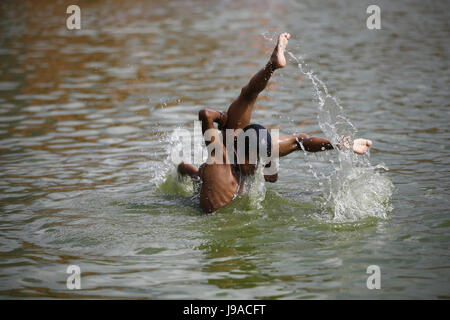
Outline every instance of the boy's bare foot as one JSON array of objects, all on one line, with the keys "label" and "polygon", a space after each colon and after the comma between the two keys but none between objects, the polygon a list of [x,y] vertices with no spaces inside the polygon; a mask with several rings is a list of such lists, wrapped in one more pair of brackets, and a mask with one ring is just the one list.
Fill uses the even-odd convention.
[{"label": "boy's bare foot", "polygon": [[282,68],[286,65],[286,61],[284,53],[289,39],[291,37],[289,33],[283,33],[279,35],[277,44],[271,56],[269,63],[271,63],[274,69]]}]

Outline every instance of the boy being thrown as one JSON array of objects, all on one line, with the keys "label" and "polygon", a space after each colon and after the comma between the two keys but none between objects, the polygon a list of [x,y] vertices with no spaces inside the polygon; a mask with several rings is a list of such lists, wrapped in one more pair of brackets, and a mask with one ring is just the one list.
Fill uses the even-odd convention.
[{"label": "boy being thrown", "polygon": [[[243,177],[254,175],[257,165],[255,159],[259,161],[264,152],[268,156],[278,156],[272,154],[272,150],[277,150],[279,158],[285,156],[296,150],[304,150],[310,152],[315,152],[333,149],[331,142],[324,138],[307,136],[307,134],[298,134],[278,137],[273,141],[268,130],[257,124],[250,125],[251,113],[258,95],[263,91],[274,71],[285,66],[286,62],[284,52],[291,34],[283,33],[279,36],[277,44],[266,66],[253,76],[249,83],[243,87],[239,96],[230,106],[227,111],[223,113],[208,109],[204,109],[199,112],[199,119],[202,123],[202,130],[207,147],[211,142],[215,144],[213,151],[209,153],[207,162],[201,165],[198,170],[193,164],[180,163],[178,167],[179,174],[201,179],[200,200],[200,205],[203,211],[210,213],[228,205],[242,190]],[[227,152],[226,141],[218,141],[219,131],[223,132],[222,136],[226,137],[225,131],[230,128],[235,134],[234,139],[240,133],[250,137],[244,138],[244,153],[235,140],[233,144],[235,150]],[[355,139],[352,150],[358,154],[365,154],[373,142],[363,139]],[[276,182],[278,177],[276,171],[264,176],[265,180],[269,182]],[[249,132],[255,133],[256,139],[251,139]],[[348,143],[344,142],[342,147],[349,147]],[[215,121],[219,125],[217,130],[214,126]],[[209,133],[206,138],[205,132]],[[223,152],[214,152],[218,150]]]}]

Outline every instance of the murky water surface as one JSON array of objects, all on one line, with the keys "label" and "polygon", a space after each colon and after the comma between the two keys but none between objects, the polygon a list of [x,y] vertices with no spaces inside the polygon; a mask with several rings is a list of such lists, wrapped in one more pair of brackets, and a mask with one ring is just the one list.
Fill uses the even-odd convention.
[{"label": "murky water surface", "polygon": [[[378,1],[382,11],[382,31],[367,30],[365,10],[370,3],[363,1],[79,1],[82,12],[82,30],[66,30],[66,1],[1,1],[0,6],[0,294],[1,298],[24,297],[97,297],[238,299],[265,298],[450,298],[449,137],[449,6],[447,1]],[[200,108],[226,109],[252,74],[264,64],[274,44],[266,39],[283,30],[293,34],[288,49],[297,57],[301,57],[341,103],[348,118],[358,129],[358,135],[374,140],[369,162],[374,165],[384,163],[383,175],[395,186],[385,218],[361,216],[351,221],[333,221],[320,206],[328,193],[323,178],[331,173],[337,154],[314,156],[298,153],[281,160],[279,182],[266,187],[265,197],[255,207],[243,198],[224,210],[208,216],[201,214],[197,203],[170,174],[173,164],[168,162],[168,136],[176,127],[191,128]],[[261,96],[254,112],[254,122],[280,129],[282,134],[301,132],[322,135],[318,123],[318,106],[311,81],[300,70],[292,57],[287,67],[274,75],[267,90]],[[80,265],[82,290],[71,291],[66,288],[67,266]],[[381,290],[367,290],[367,266],[379,265],[382,275]]]}]

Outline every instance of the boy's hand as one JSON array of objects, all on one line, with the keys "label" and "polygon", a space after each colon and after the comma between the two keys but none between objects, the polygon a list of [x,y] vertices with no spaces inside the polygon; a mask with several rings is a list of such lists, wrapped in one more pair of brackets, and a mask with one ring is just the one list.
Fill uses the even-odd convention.
[{"label": "boy's hand", "polygon": [[367,139],[363,139],[362,138],[354,140],[353,147],[353,151],[358,154],[364,154],[368,151],[370,146],[372,145],[372,141]]},{"label": "boy's hand", "polygon": [[[359,138],[361,139],[355,139],[353,142],[353,146],[352,150],[356,153],[362,155],[366,153],[370,149],[368,148],[372,145],[372,141],[367,139]],[[350,149],[351,138],[347,136],[342,136],[339,140],[339,142],[337,146],[339,149]]]}]

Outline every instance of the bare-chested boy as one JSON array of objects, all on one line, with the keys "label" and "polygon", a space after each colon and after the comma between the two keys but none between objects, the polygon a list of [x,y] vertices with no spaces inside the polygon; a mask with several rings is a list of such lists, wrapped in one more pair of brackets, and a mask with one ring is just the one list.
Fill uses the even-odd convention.
[{"label": "bare-chested boy", "polygon": [[[179,163],[178,172],[182,175],[188,175],[193,178],[201,179],[200,200],[200,205],[203,211],[210,213],[219,209],[230,203],[240,192],[244,177],[254,175],[256,168],[256,164],[251,164],[249,160],[248,146],[246,146],[245,158],[240,161],[230,161],[229,155],[226,151],[226,145],[225,140],[221,145],[223,149],[222,159],[217,159],[214,152],[210,153],[208,160],[197,169],[193,164]],[[203,134],[208,130],[222,130],[229,129],[236,130],[241,129],[245,131],[250,128],[258,129],[264,127],[257,125],[250,125],[251,113],[259,93],[263,91],[274,71],[285,66],[286,62],[284,52],[291,34],[283,33],[279,36],[277,44],[266,66],[253,76],[249,83],[243,87],[239,96],[230,106],[227,111],[223,113],[208,109],[204,109],[199,112],[199,119],[202,123],[202,130]],[[278,137],[277,141],[272,141],[269,133],[266,137],[258,136],[258,143],[262,139],[268,140],[269,153],[271,148],[278,148],[279,157],[285,156],[294,151],[303,149],[309,152],[316,152],[334,148],[328,139],[317,137],[312,137],[305,134],[298,134]],[[353,145],[353,152],[360,154],[365,154],[373,142],[363,139],[355,139]],[[276,182],[278,177],[276,173],[263,176],[267,182]],[[214,139],[208,142],[205,138],[206,145],[213,143]],[[218,124],[219,129],[215,129],[214,123]]]}]

